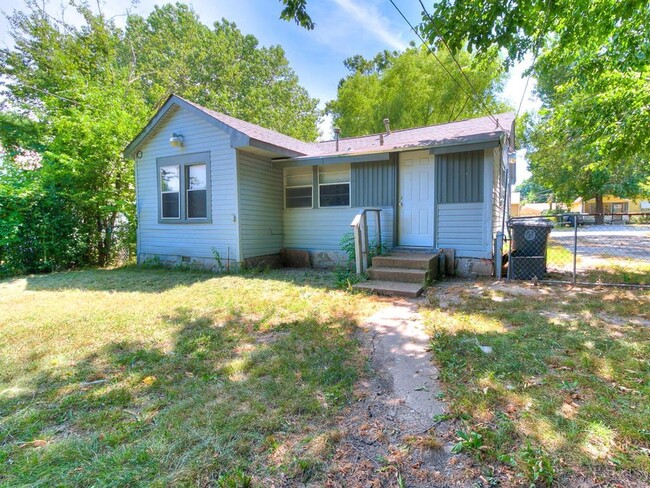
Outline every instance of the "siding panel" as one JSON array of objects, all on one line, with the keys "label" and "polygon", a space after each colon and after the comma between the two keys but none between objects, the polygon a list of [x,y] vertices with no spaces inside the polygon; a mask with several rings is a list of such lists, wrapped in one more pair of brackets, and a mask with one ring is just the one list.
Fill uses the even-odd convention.
[{"label": "siding panel", "polygon": [[360,163],[351,164],[351,183],[352,201],[351,203],[353,207],[389,207],[394,205],[396,190],[397,165],[395,156],[388,161],[384,161]]},{"label": "siding panel", "polygon": [[[284,214],[284,243],[286,248],[301,249],[311,251],[340,251],[340,241],[342,236],[352,231],[351,223],[353,219],[362,209],[358,208],[337,209],[285,209]],[[392,207],[382,208],[381,216],[382,234],[382,241],[388,248],[393,246],[393,221],[394,215]],[[374,240],[375,233],[374,228],[374,215],[369,214],[369,240]]]},{"label": "siding panel", "polygon": [[445,154],[436,156],[439,177],[437,179],[437,202],[442,204],[471,203],[482,202],[484,197],[483,189],[484,181],[483,169],[484,161],[484,150]]},{"label": "siding panel", "polygon": [[242,258],[246,258],[279,253],[283,245],[283,177],[282,170],[273,168],[270,159],[240,151],[238,151],[238,165],[240,224],[240,230],[242,253]]},{"label": "siding panel", "polygon": [[458,257],[490,258],[489,245],[487,249],[485,244],[484,213],[484,203],[463,203],[461,204],[441,204],[437,205],[438,222],[437,243],[439,248],[454,248]]},{"label": "siding panel", "polygon": [[[138,256],[163,255],[174,257],[189,256],[196,258],[212,259],[212,246],[224,257],[229,253],[235,261],[239,256],[237,222],[235,152],[230,146],[229,135],[183,109],[177,108],[171,110],[156,129],[139,148],[142,152],[142,158],[136,160],[137,181],[136,186],[138,223]],[[210,151],[211,175],[211,206],[212,224],[158,224],[158,177],[156,167],[156,158],[182,155]],[[170,147],[168,140],[173,131],[184,135],[184,145],[179,148]]]}]

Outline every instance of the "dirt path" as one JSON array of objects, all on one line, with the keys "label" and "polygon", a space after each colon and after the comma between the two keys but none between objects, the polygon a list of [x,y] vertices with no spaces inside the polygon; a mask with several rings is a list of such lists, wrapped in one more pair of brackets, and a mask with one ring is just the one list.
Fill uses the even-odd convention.
[{"label": "dirt path", "polygon": [[359,400],[343,412],[340,421],[342,436],[328,474],[326,486],[366,487],[387,486],[429,487],[470,486],[475,478],[467,458],[450,453],[453,437],[448,426],[436,421],[436,416],[445,412],[445,404],[439,399],[440,388],[437,379],[437,370],[431,361],[428,337],[418,314],[416,301],[399,300],[384,308],[369,318],[360,337],[363,346],[370,358],[371,372],[361,384],[358,393]]}]

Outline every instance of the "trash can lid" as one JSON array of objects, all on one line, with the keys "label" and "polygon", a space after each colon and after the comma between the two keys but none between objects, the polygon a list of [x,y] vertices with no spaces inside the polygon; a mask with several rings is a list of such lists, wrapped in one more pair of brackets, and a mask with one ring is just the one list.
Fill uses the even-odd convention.
[{"label": "trash can lid", "polygon": [[552,227],[554,226],[553,222],[547,219],[537,218],[539,219],[510,219],[508,223],[508,227],[520,227],[518,226],[527,227]]}]

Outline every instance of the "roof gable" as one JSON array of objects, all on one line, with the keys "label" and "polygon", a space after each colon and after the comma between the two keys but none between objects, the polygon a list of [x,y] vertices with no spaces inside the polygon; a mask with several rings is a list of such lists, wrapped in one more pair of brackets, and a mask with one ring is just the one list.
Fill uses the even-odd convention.
[{"label": "roof gable", "polygon": [[280,157],[291,157],[304,156],[313,152],[314,143],[307,143],[291,137],[244,121],[206,108],[175,95],[170,95],[165,102],[148,123],[125,149],[124,156],[130,159],[138,147],[154,132],[156,127],[173,107],[179,107],[190,111],[199,117],[227,133],[231,140],[231,146],[235,148],[249,146],[254,147],[276,153]]}]

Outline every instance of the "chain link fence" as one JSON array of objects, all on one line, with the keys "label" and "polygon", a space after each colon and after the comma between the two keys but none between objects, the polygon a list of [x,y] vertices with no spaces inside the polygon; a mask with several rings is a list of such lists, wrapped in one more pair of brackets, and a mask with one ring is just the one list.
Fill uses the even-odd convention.
[{"label": "chain link fence", "polygon": [[538,217],[517,217],[509,220],[502,253],[502,277],[513,279],[582,284],[617,285],[650,288],[650,213],[596,215],[590,214],[567,213],[566,214]]}]

